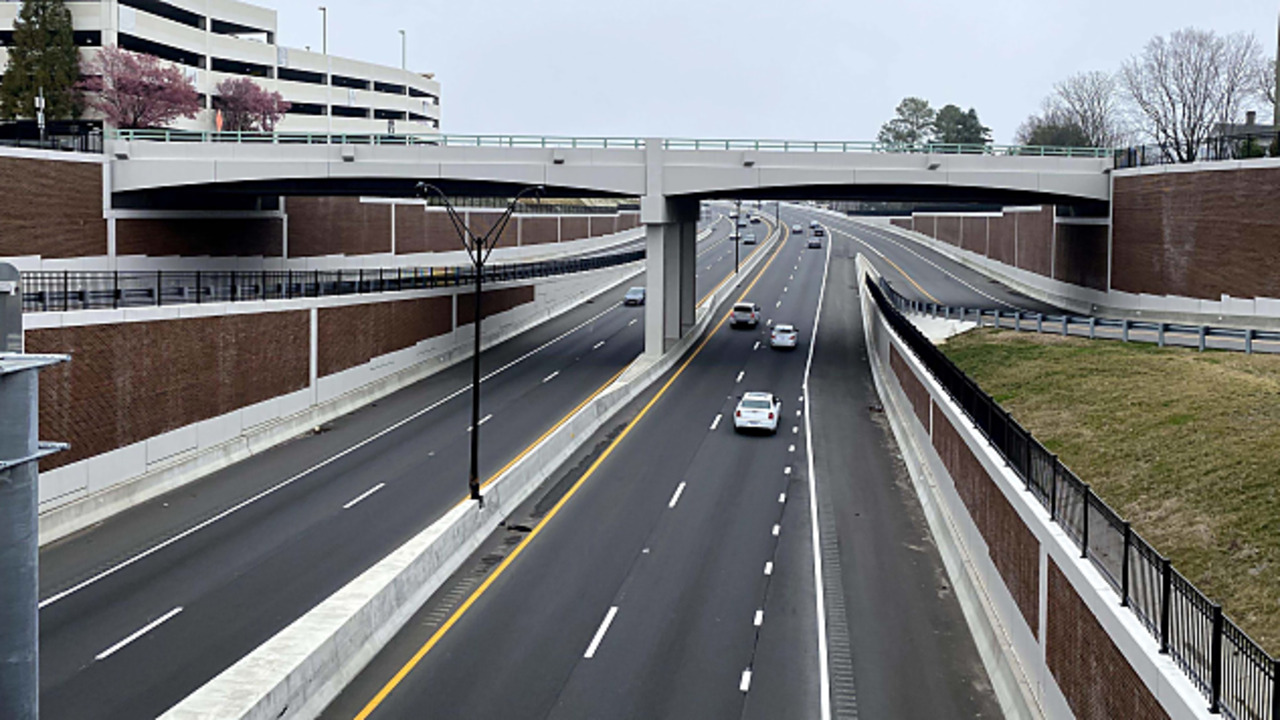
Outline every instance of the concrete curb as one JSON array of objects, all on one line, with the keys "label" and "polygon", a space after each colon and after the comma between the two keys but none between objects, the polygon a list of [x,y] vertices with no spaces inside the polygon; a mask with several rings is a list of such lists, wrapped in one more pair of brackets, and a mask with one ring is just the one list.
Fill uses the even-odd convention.
[{"label": "concrete curb", "polygon": [[372,659],[496,527],[519,506],[600,428],[681,360],[713,324],[720,307],[781,239],[780,233],[761,247],[742,268],[737,282],[726,282],[699,307],[695,327],[662,357],[641,356],[615,382],[579,410],[486,488],[484,509],[469,502],[460,503],[433,524],[162,715],[162,720],[268,720],[316,717]]}]

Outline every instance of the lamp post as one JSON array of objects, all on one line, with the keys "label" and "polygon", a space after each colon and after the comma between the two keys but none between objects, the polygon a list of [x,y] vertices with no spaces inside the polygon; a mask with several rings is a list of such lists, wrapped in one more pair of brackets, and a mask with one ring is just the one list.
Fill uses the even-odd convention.
[{"label": "lamp post", "polygon": [[322,14],[322,54],[327,55],[327,6],[319,6],[319,10]]},{"label": "lamp post", "polygon": [[738,230],[738,225],[741,221],[741,199],[736,199],[736,217],[732,231],[734,240],[735,262],[735,275],[739,274],[739,249],[741,238],[740,234]]},{"label": "lamp post", "polygon": [[525,188],[513,198],[502,215],[483,236],[476,235],[461,218],[447,195],[434,185],[420,181],[416,187],[417,194],[429,202],[431,194],[439,197],[474,267],[474,346],[472,368],[472,416],[470,438],[470,465],[468,483],[471,499],[476,500],[483,507],[478,467],[480,416],[482,288],[484,266],[506,227],[521,199],[531,194],[542,195],[543,186]]},{"label": "lamp post", "polygon": [[407,46],[406,31],[400,28],[399,33],[401,37],[402,53],[402,70],[407,70]]}]

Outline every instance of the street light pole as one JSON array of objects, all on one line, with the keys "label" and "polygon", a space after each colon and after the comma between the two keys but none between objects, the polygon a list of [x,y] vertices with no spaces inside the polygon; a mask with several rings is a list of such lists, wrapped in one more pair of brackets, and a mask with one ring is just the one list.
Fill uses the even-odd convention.
[{"label": "street light pole", "polygon": [[736,213],[737,217],[734,222],[734,226],[732,230],[734,239],[735,261],[735,275],[739,274],[739,249],[741,237],[737,227],[741,220],[741,201],[739,198],[736,202]]},{"label": "street light pole", "polygon": [[468,483],[470,498],[477,501],[483,507],[478,467],[480,420],[481,348],[482,328],[482,301],[483,269],[490,255],[501,237],[521,199],[530,194],[542,195],[542,186],[527,188],[516,195],[508,205],[504,213],[483,236],[477,236],[461,218],[447,195],[434,185],[420,181],[416,187],[417,193],[425,200],[429,201],[432,194],[440,198],[458,235],[464,246],[473,265],[474,275],[474,344],[472,368],[472,413],[470,447],[470,465]]},{"label": "street light pole", "polygon": [[407,70],[407,46],[406,31],[400,28],[399,32],[402,42],[402,70]]},{"label": "street light pole", "polygon": [[319,9],[322,14],[322,54],[327,55],[327,6],[319,6]]}]

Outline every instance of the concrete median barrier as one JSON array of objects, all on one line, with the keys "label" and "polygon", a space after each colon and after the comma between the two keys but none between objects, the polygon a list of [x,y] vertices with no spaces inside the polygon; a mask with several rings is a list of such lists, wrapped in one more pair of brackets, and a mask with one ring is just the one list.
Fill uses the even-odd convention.
[{"label": "concrete median barrier", "polygon": [[695,326],[677,345],[660,357],[641,356],[616,380],[546,436],[486,488],[484,508],[468,501],[460,504],[279,633],[163,714],[161,720],[271,720],[316,717],[371,660],[496,527],[552,476],[565,461],[621,410],[673,367],[714,326],[720,310],[742,282],[769,255],[779,238],[776,234],[745,262],[737,280],[724,283],[699,306]]}]

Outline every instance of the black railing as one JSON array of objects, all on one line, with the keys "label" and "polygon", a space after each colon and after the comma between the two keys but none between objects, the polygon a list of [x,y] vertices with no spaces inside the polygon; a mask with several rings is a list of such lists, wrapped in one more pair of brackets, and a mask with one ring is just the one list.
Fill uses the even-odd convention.
[{"label": "black railing", "polygon": [[[339,270],[186,271],[42,271],[22,273],[23,312],[39,312],[284,299],[463,286],[473,284],[474,270],[469,267],[423,268],[404,267]],[[619,253],[521,263],[487,265],[485,282],[517,281],[600,269],[644,260],[644,249]]]},{"label": "black railing", "polygon": [[1029,493],[1041,504],[1119,595],[1121,605],[1130,608],[1138,619],[1208,700],[1210,710],[1236,720],[1280,720],[1280,664],[1224,615],[1221,608],[1206,597],[1050,451],[1039,442],[917,329],[900,311],[920,305],[903,297],[884,281],[878,284],[867,278],[867,290],[875,300],[887,322],[1021,479]]},{"label": "black railing", "polygon": [[[1280,134],[1255,133],[1247,135],[1229,135],[1210,138],[1193,146],[1176,147],[1171,144],[1151,144],[1134,146],[1115,150],[1114,155],[1116,169],[1206,161],[1259,159],[1273,154],[1280,145]],[[1180,156],[1189,160],[1179,160]]]}]

